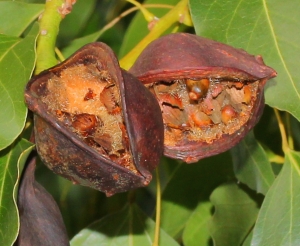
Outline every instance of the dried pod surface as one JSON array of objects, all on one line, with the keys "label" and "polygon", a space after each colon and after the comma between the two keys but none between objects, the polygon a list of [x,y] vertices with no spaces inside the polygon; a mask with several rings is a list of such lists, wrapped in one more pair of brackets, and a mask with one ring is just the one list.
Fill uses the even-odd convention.
[{"label": "dried pod surface", "polygon": [[163,124],[159,106],[153,95],[136,79],[125,71],[121,71],[115,56],[107,45],[100,43],[93,43],[84,47],[63,63],[44,72],[31,80],[27,86],[25,96],[29,108],[35,113],[35,135],[38,151],[43,160],[53,171],[70,179],[77,183],[89,186],[104,191],[108,195],[134,188],[147,185],[151,179],[151,171],[159,162],[163,147]]},{"label": "dried pod surface", "polygon": [[34,175],[35,169],[35,159],[33,159],[26,168],[26,169],[23,175],[19,190],[18,199],[18,204],[20,216],[20,231],[16,245],[21,246],[39,246],[37,245],[50,246],[56,245],[65,246],[69,246],[69,241],[66,229],[63,221],[62,216],[56,203],[52,196],[37,182],[36,183]]},{"label": "dried pod surface", "polygon": [[236,49],[227,45],[190,34],[178,33],[164,36],[151,43],[141,54],[130,70],[139,80],[145,84],[156,97],[162,110],[165,130],[165,155],[174,158],[183,160],[189,163],[198,161],[199,159],[226,151],[240,141],[251,128],[255,125],[262,113],[264,104],[263,88],[267,80],[276,76],[276,72],[264,64],[260,56],[253,56],[240,49]]}]

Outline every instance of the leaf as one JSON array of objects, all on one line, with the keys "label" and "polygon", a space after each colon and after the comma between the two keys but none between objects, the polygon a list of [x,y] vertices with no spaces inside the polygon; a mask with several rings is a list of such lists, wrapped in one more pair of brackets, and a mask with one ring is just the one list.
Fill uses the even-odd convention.
[{"label": "leaf", "polygon": [[12,245],[16,238],[18,234],[19,226],[19,219],[18,212],[16,204],[17,190],[18,185],[17,184],[20,178],[20,174],[26,160],[34,145],[26,140],[23,139],[18,141],[9,147],[5,149],[0,152],[0,216],[0,221],[6,223],[0,223],[0,245]]},{"label": "leaf", "polygon": [[210,238],[210,234],[208,228],[209,222],[211,218],[211,214],[212,204],[209,202],[200,202],[196,209],[194,210],[186,224],[185,228],[183,232],[183,241],[185,246],[200,246],[209,245]]},{"label": "leaf", "polygon": [[[71,14],[68,14],[61,23],[59,29],[62,30],[57,37],[57,42],[60,46],[64,46],[69,43],[73,41],[84,29],[90,26],[89,22],[93,13],[94,10],[95,12],[97,0],[91,0],[89,1],[77,1],[73,6]],[[81,47],[81,46],[77,48],[77,49]],[[91,42],[93,41],[88,41]]]},{"label": "leaf", "polygon": [[72,40],[72,42],[67,47],[62,50],[62,52],[65,57],[69,57],[70,56],[83,46],[91,42],[94,42],[101,37],[101,36],[104,32],[102,29],[94,33]]},{"label": "leaf", "polygon": [[182,232],[197,206],[199,202],[208,201],[211,193],[219,184],[234,178],[229,153],[227,152],[219,155],[201,160],[197,163],[193,164],[180,164],[165,187],[162,196],[162,203],[161,226],[169,235],[176,238]]},{"label": "leaf", "polygon": [[[148,33],[149,32],[148,25],[143,15],[139,11],[131,22],[127,30],[124,38],[122,44],[119,54],[121,58],[128,53],[131,49],[135,47],[135,45],[141,41],[143,37],[145,37]],[[149,11],[159,18],[165,14],[171,9],[156,7],[158,8],[149,8]],[[173,5],[173,6],[177,4],[180,0],[164,0],[163,4]],[[162,2],[161,0],[149,0],[142,3],[145,4],[161,4]]]},{"label": "leaf", "polygon": [[[155,226],[155,223],[148,217],[134,204],[130,204],[125,206],[122,210],[113,214],[107,216],[79,232],[71,241],[71,246],[78,246],[87,245],[91,246],[98,245],[108,245],[112,246],[116,245],[120,246],[122,245],[151,246],[153,242]],[[175,241],[162,230],[160,230],[160,240],[159,245],[178,246],[180,245]]]},{"label": "leaf", "polygon": [[240,143],[233,148],[232,147],[231,151],[234,167],[234,171],[237,178],[239,180],[250,187],[250,188],[255,190],[259,193],[261,193],[265,195],[275,179],[274,173],[273,173],[271,165],[264,150],[256,140],[254,137],[253,132],[250,132]]},{"label": "leaf", "polygon": [[[211,195],[211,202],[215,207],[215,211],[213,216],[211,220],[210,228],[210,232],[214,242],[214,246],[226,246],[241,245],[247,236],[249,232],[254,224],[259,210],[257,202],[252,198],[256,194],[252,194],[234,183],[228,183],[218,187]],[[271,244],[264,244],[267,245],[273,245]]]},{"label": "leaf", "polygon": [[0,34],[0,99],[0,119],[6,119],[0,121],[0,150],[11,144],[18,136],[24,127],[27,114],[27,109],[24,102],[24,88],[26,83],[30,77],[34,67],[35,57],[35,43],[38,32],[38,25],[36,23],[27,36],[23,39],[18,39]]},{"label": "leaf", "polygon": [[42,12],[44,8],[44,4],[29,4],[20,2],[10,1],[0,2],[0,33],[5,34],[11,36],[20,36],[24,31]]},{"label": "leaf", "polygon": [[295,59],[296,54],[300,54],[300,34],[299,30],[300,22],[300,7],[297,0],[293,0],[285,2],[278,0],[270,1],[266,0],[252,1],[244,1],[234,0],[229,2],[221,0],[212,1],[208,0],[199,1],[197,0],[190,0],[190,8],[192,17],[196,32],[199,35],[214,39],[236,47],[242,48],[253,54],[261,54],[265,60],[266,64],[274,68],[278,73],[278,77],[267,84],[265,92],[266,99],[266,103],[281,110],[286,110],[300,120],[300,109],[299,105],[300,93],[300,72],[298,64]]},{"label": "leaf", "polygon": [[299,194],[300,186],[300,153],[291,150],[286,153],[286,160],[280,173],[268,192],[262,205],[254,230],[251,245],[253,246],[276,245],[300,245],[299,229],[300,211],[300,198]]},{"label": "leaf", "polygon": [[253,228],[250,233],[249,233],[247,237],[243,243],[242,246],[251,246],[251,242],[253,234]]}]

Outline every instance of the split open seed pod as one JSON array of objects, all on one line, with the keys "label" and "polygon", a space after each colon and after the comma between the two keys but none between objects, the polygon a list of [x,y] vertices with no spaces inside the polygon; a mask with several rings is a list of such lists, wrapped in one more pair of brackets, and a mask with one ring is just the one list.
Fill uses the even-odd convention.
[{"label": "split open seed pod", "polygon": [[149,183],[152,177],[151,172],[158,164],[163,151],[163,138],[164,134],[163,123],[160,108],[154,96],[134,77],[120,68],[116,57],[110,48],[102,43],[92,43],[82,48],[64,62],[43,72],[29,81],[26,88],[25,99],[29,109],[34,112],[34,128],[37,151],[45,164],[54,172],[71,180],[76,183],[103,191],[108,196],[135,188],[145,186]]},{"label": "split open seed pod", "polygon": [[264,64],[261,56],[253,56],[240,49],[236,49],[227,45],[191,34],[177,33],[164,36],[150,43],[137,59],[135,63],[129,71],[139,79],[156,97],[160,105],[163,116],[165,133],[165,145],[164,154],[169,157],[182,160],[188,163],[195,162],[200,159],[226,151],[238,143],[257,122],[263,112],[264,104],[263,88],[267,80],[276,76],[276,71]]}]

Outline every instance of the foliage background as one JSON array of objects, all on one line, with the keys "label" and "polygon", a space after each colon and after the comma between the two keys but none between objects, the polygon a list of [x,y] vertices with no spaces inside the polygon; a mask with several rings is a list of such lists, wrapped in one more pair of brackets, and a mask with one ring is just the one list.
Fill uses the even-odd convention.
[{"label": "foliage background", "polygon": [[[296,0],[283,1],[277,0],[229,1],[189,0],[189,8],[194,27],[175,23],[165,32],[180,31],[191,32],[223,42],[244,49],[253,54],[261,54],[267,64],[277,70],[279,76],[267,84],[265,94],[267,105],[261,120],[254,130],[237,146],[230,151],[201,161],[197,164],[189,165],[166,158],[161,160],[160,171],[163,191],[162,198],[161,225],[161,245],[267,245],[300,245],[299,230],[300,212],[299,208],[300,200],[298,193],[300,186],[299,152],[300,136],[299,78],[300,6]],[[34,20],[42,13],[45,1],[0,1],[0,189],[0,245],[12,245],[17,236],[19,226],[18,213],[15,203],[18,181],[27,158],[34,146],[28,141],[31,128],[30,119],[23,101],[23,88],[33,72],[35,57],[35,43],[38,32],[38,26]],[[134,245],[151,245],[153,236],[155,207],[155,176],[149,187],[107,198],[102,193],[85,187],[75,186],[68,181],[53,174],[40,163],[36,171],[36,178],[55,198],[61,210],[72,245],[98,245],[105,242],[114,245],[130,242]],[[115,0],[78,0],[71,12],[61,23],[56,45],[66,58],[85,43],[98,40],[107,43],[116,53],[121,60],[148,32],[147,23],[140,11],[128,15],[104,32],[103,27],[120,14],[133,6],[128,2]],[[144,4],[163,4],[176,5],[180,0],[147,0]],[[159,19],[168,12],[169,8],[149,8]]]}]

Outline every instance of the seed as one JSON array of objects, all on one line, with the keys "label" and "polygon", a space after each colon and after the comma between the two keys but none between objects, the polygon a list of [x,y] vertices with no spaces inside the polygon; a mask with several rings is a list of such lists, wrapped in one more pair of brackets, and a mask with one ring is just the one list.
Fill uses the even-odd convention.
[{"label": "seed", "polygon": [[231,105],[227,105],[223,107],[221,111],[221,119],[224,124],[227,124],[233,119],[237,116],[237,114],[233,107]]},{"label": "seed", "polygon": [[113,113],[115,108],[118,107],[117,98],[117,89],[114,85],[113,87],[104,88],[102,92],[100,94],[100,100],[104,105],[109,113]]},{"label": "seed", "polygon": [[194,101],[204,98],[206,95],[207,94],[210,83],[208,79],[204,79],[198,80],[187,79],[186,82],[187,88],[189,92],[189,98]]},{"label": "seed", "polygon": [[192,112],[191,117],[192,119],[196,126],[197,125],[199,127],[203,127],[211,125],[212,123],[211,119],[204,113],[200,111],[197,111],[193,113]]},{"label": "seed", "polygon": [[97,120],[96,116],[94,115],[87,114],[83,113],[85,114],[79,114],[74,116],[73,120],[72,125],[75,129],[83,135],[86,136],[94,132],[96,126]]}]

